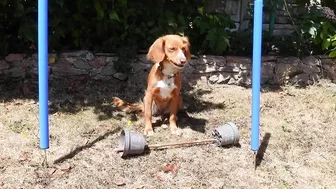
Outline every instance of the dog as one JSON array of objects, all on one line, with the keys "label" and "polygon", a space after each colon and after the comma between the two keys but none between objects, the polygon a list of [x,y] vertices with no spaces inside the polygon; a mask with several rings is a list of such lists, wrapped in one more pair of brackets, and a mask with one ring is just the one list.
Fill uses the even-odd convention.
[{"label": "dog", "polygon": [[143,101],[143,105],[137,104],[129,104],[116,97],[113,98],[113,104],[117,109],[128,112],[140,112],[144,117],[144,135],[149,136],[153,135],[152,116],[155,115],[168,115],[169,121],[169,126],[172,134],[182,135],[182,134],[177,125],[177,113],[183,106],[183,101],[180,92],[182,85],[182,79],[181,72],[185,65],[191,60],[190,43],[187,37],[171,34],[157,38],[149,48],[146,58],[154,64],[151,69],[147,81],[147,87]]}]

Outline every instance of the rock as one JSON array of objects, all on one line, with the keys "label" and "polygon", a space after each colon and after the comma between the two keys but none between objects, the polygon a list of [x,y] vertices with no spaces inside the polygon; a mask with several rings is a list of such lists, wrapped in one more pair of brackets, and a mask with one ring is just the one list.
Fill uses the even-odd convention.
[{"label": "rock", "polygon": [[207,77],[205,76],[201,76],[200,79],[203,83],[207,83]]},{"label": "rock", "polygon": [[275,70],[276,64],[272,62],[263,62],[261,66],[262,66],[261,69],[261,73],[264,75],[271,76],[275,74]]},{"label": "rock", "polygon": [[267,62],[276,62],[277,61],[277,57],[275,56],[263,56],[262,59],[262,63]]},{"label": "rock", "polygon": [[86,62],[81,59],[78,59],[74,61],[73,64],[75,67],[76,68],[85,70],[89,70],[93,68]]},{"label": "rock", "polygon": [[331,79],[332,81],[336,81],[336,63],[335,65],[333,64],[323,64],[323,68],[324,72],[323,71],[324,77]]},{"label": "rock", "polygon": [[251,80],[251,78],[249,77],[245,77],[243,78],[239,78],[237,81],[237,85],[240,86],[246,87],[250,87],[252,83]]},{"label": "rock", "polygon": [[74,76],[87,75],[89,74],[87,70],[83,70],[68,66],[66,69],[62,67],[51,67],[51,73],[55,76]]},{"label": "rock", "polygon": [[78,58],[79,57],[65,57],[64,59],[68,62],[72,63],[76,61]]},{"label": "rock", "polygon": [[248,70],[242,70],[238,73],[238,77],[241,78],[246,77],[251,75],[251,72]]},{"label": "rock", "polygon": [[209,77],[208,81],[213,84],[217,82],[219,78],[217,75],[213,75]]},{"label": "rock", "polygon": [[[146,73],[150,71],[152,67],[152,64],[145,64],[141,62],[137,62],[137,63],[132,64],[132,73],[137,73],[146,72]],[[185,73],[186,72],[190,73],[188,72],[192,70],[190,69],[189,68],[189,65],[186,65],[186,67],[188,67],[187,69],[184,69],[181,71]]]},{"label": "rock", "polygon": [[205,72],[200,72],[203,73],[209,73],[217,71],[216,70],[215,66],[212,66],[206,65],[206,67],[204,71]]},{"label": "rock", "polygon": [[85,56],[85,58],[88,52],[89,54],[89,51],[85,50],[81,50],[77,51],[62,53],[61,56],[64,57],[76,57]]},{"label": "rock", "polygon": [[7,61],[2,60],[0,60],[0,70],[7,69],[11,66],[6,62]]},{"label": "rock", "polygon": [[114,53],[95,53],[95,56],[102,56],[107,57],[112,56],[116,56],[116,54]]},{"label": "rock", "polygon": [[325,64],[329,65],[333,65],[336,64],[336,58],[323,58],[325,59],[321,59],[322,66],[327,65]]},{"label": "rock", "polygon": [[230,78],[227,84],[230,85],[235,85],[236,84],[236,80],[234,78]]},{"label": "rock", "polygon": [[302,60],[303,64],[305,64],[315,66],[320,66],[321,64],[321,60],[315,57],[310,55],[310,56],[303,57],[301,60]]},{"label": "rock", "polygon": [[241,70],[252,70],[252,68],[251,64],[240,64],[239,67]]},{"label": "rock", "polygon": [[[35,63],[36,64],[38,63],[33,60],[25,59],[21,61],[14,61],[12,64],[13,67],[19,67],[26,68],[34,66]],[[36,68],[37,66],[37,65],[35,66]]]},{"label": "rock", "polygon": [[281,63],[277,65],[275,70],[277,78],[281,81],[288,77],[290,77],[296,74],[297,72],[298,71],[296,66],[291,64],[287,64]]},{"label": "rock", "polygon": [[118,72],[114,74],[113,73],[113,77],[119,80],[124,81],[128,79],[128,75],[123,73]]},{"label": "rock", "polygon": [[199,57],[193,54],[191,54],[191,59],[198,59]]},{"label": "rock", "polygon": [[268,81],[274,80],[275,70],[275,66],[277,65],[273,62],[263,62],[261,66],[262,66],[261,71],[261,83],[263,84],[268,83]]},{"label": "rock", "polygon": [[227,56],[226,58],[226,62],[231,63],[247,64],[251,64],[251,58],[245,57],[231,56]]},{"label": "rock", "polygon": [[108,81],[112,79],[112,76],[104,76],[100,74],[98,74],[92,78],[95,80],[97,80]]},{"label": "rock", "polygon": [[218,67],[226,65],[227,62],[225,57],[221,56],[203,56],[203,62],[209,65],[211,65],[218,66]]},{"label": "rock", "polygon": [[89,62],[90,61],[94,59],[94,57],[93,53],[89,52],[86,54],[86,58]]},{"label": "rock", "polygon": [[106,65],[107,65],[108,62],[107,62],[105,57],[99,57],[89,62],[89,64],[93,67],[97,68],[104,67]]},{"label": "rock", "polygon": [[241,69],[240,70],[239,65],[235,66],[231,64],[232,65],[228,65],[217,68],[216,72],[217,71],[224,72],[235,73],[239,73]]},{"label": "rock", "polygon": [[96,76],[96,75],[100,74],[100,73],[102,69],[103,68],[94,68],[90,71],[89,75],[92,77]]},{"label": "rock", "polygon": [[26,76],[26,70],[25,68],[17,67],[13,67],[13,68],[5,70],[3,70],[3,73],[8,76],[10,77],[17,78],[22,78]]},{"label": "rock", "polygon": [[[38,68],[37,67],[33,67],[33,68],[29,70],[30,75],[31,74],[38,75]],[[49,65],[48,67],[48,75],[50,75],[50,74],[51,69]]]},{"label": "rock", "polygon": [[229,73],[223,73],[219,74],[217,82],[219,84],[223,84],[228,83],[228,82],[231,78],[231,74]]},{"label": "rock", "polygon": [[152,64],[150,65],[154,64],[148,60],[146,56],[146,54],[141,54],[136,57],[137,61],[145,64]]},{"label": "rock", "polygon": [[5,57],[5,59],[7,62],[22,61],[24,57],[23,58],[23,54],[9,54],[9,55]]},{"label": "rock", "polygon": [[106,62],[110,63],[111,62],[116,62],[120,59],[116,56],[114,57],[108,57],[106,58]]},{"label": "rock", "polygon": [[311,73],[313,74],[309,74],[309,78],[313,83],[317,83],[315,82],[319,81],[320,77],[319,74],[315,73]]},{"label": "rock", "polygon": [[295,57],[282,57],[277,59],[277,64],[290,64],[294,66],[299,66],[297,65],[302,64],[301,60],[299,58]]},{"label": "rock", "polygon": [[103,67],[100,73],[101,75],[108,76],[112,75],[116,73],[116,71],[114,67],[114,64],[112,63],[107,64],[104,68]]},{"label": "rock", "polygon": [[309,80],[309,75],[305,73],[303,73],[301,74],[295,75],[291,80],[291,84],[301,86],[305,86],[313,84],[313,82]]},{"label": "rock", "polygon": [[303,72],[307,73],[308,74],[315,73],[319,73],[320,72],[320,68],[318,66],[314,65],[308,65],[304,64],[303,67]]},{"label": "rock", "polygon": [[32,55],[32,59],[37,61],[38,59],[38,55],[39,54],[35,53],[33,54]]}]

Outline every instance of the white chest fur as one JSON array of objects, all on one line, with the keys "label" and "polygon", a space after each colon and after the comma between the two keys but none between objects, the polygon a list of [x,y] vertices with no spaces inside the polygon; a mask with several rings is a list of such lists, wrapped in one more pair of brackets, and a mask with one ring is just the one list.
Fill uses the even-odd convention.
[{"label": "white chest fur", "polygon": [[162,80],[158,81],[157,86],[158,87],[160,88],[160,95],[162,98],[166,98],[171,97],[171,93],[176,87],[176,85],[174,83],[174,77],[170,77],[165,75]]}]

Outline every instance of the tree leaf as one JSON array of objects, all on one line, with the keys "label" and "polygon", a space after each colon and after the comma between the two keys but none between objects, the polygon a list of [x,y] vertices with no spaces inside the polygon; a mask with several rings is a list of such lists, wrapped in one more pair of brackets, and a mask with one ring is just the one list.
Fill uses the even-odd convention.
[{"label": "tree leaf", "polygon": [[109,13],[109,18],[112,20],[120,21],[118,14],[117,15],[116,10],[115,12],[114,10]]},{"label": "tree leaf", "polygon": [[331,42],[330,38],[326,38],[325,40],[324,38],[322,45],[322,49],[324,50],[328,49],[331,43]]},{"label": "tree leaf", "polygon": [[328,57],[333,58],[335,58],[336,56],[336,49],[334,49],[328,56]]}]

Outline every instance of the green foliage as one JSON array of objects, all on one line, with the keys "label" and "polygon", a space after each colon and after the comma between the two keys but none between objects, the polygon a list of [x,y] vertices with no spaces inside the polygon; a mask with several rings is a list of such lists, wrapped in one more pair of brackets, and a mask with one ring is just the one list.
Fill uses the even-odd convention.
[{"label": "green foliage", "polygon": [[28,45],[36,41],[37,35],[37,25],[35,19],[36,11],[35,1],[21,1],[1,0],[0,3],[0,55],[4,55],[10,52],[16,52],[18,48],[19,50],[24,51],[32,46]]},{"label": "green foliage", "polygon": [[201,36],[201,37],[205,37],[201,45],[204,51],[210,50],[210,52],[214,52],[216,54],[221,54],[226,51],[229,46],[230,48],[230,43],[228,38],[230,33],[229,29],[235,28],[234,22],[226,15],[222,14],[214,13],[205,13],[202,7],[198,9],[199,14],[193,21],[193,25],[197,31],[193,30],[190,32],[195,32]]},{"label": "green foliage", "polygon": [[333,20],[329,19],[322,15],[318,8],[312,8],[310,14],[306,14],[301,16],[301,21],[298,27],[299,31],[298,32],[299,38],[298,42],[302,42],[299,47],[308,49],[316,53],[325,53],[329,55],[329,57],[336,57],[336,24]]},{"label": "green foliage", "polygon": [[315,23],[315,22],[311,20],[307,22],[309,23],[305,25],[301,29],[302,34],[307,36],[307,38],[322,49],[322,51],[327,51],[328,54],[329,52],[329,57],[336,57],[336,32],[335,27],[332,23],[327,21],[323,21]]},{"label": "green foliage", "polygon": [[[135,0],[51,0],[49,4],[49,51],[57,51],[83,49],[87,49],[96,52],[116,52],[120,57],[120,65],[116,66],[121,69],[129,69],[123,63],[127,58],[132,56],[140,49],[145,50],[159,36],[170,33],[180,34],[188,36],[193,45],[193,52],[205,52],[213,54],[222,54],[227,50],[230,45],[228,37],[230,33],[226,28],[231,29],[234,25],[230,18],[223,13],[210,14],[203,11],[206,1],[204,0],[183,0],[179,1],[163,0],[145,0],[141,1]],[[36,52],[37,44],[37,0],[2,0],[0,3],[0,45],[1,43],[0,55],[5,55],[9,53],[22,52]]]}]

